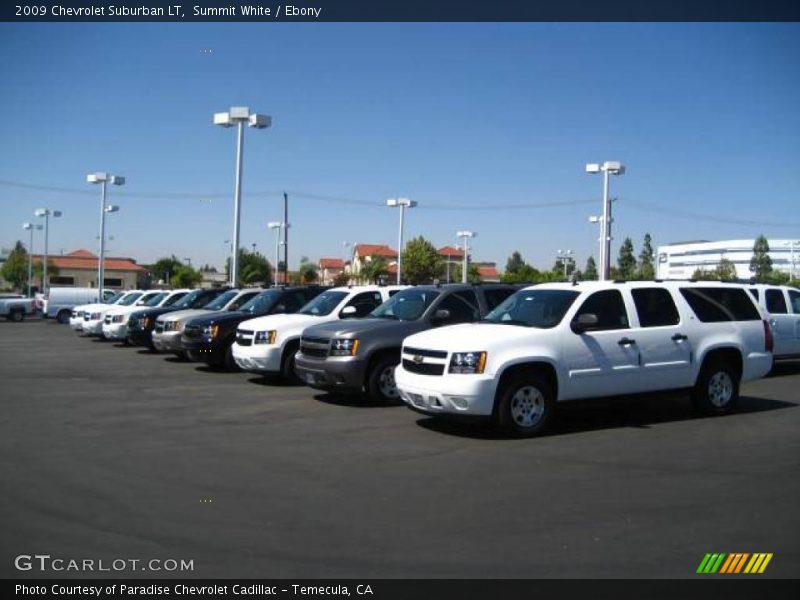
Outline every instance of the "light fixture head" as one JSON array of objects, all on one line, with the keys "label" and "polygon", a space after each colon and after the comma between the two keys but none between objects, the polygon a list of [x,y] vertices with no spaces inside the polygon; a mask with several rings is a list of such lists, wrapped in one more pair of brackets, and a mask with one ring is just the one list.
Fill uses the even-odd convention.
[{"label": "light fixture head", "polygon": [[605,161],[602,166],[602,170],[607,171],[615,175],[620,175],[625,173],[625,167],[618,161]]},{"label": "light fixture head", "polygon": [[43,217],[48,215],[49,214],[49,210],[47,209],[41,208],[35,210],[34,215],[38,217]]},{"label": "light fixture head", "polygon": [[268,228],[273,229],[277,229],[282,227],[284,223],[280,222],[269,222],[268,224]]},{"label": "light fixture head", "polygon": [[95,184],[100,183],[106,182],[109,178],[109,174],[105,172],[95,172],[87,175],[87,182]]},{"label": "light fixture head", "polygon": [[28,230],[33,229],[33,224],[29,222],[25,222],[21,225],[24,230]]},{"label": "light fixture head", "polygon": [[125,184],[125,177],[121,176],[111,176],[109,180],[113,185],[115,185],[120,186]]},{"label": "light fixture head", "polygon": [[119,206],[117,205],[107,205],[105,209],[105,212],[110,213],[118,212],[119,210]]},{"label": "light fixture head", "polygon": [[267,128],[271,126],[271,117],[267,115],[259,114],[255,113],[249,116],[249,126],[258,129],[262,129]]},{"label": "light fixture head", "polygon": [[231,107],[229,111],[230,118],[233,120],[248,120],[250,117],[250,111],[249,107]]},{"label": "light fixture head", "polygon": [[55,211],[52,211],[52,216],[55,217],[61,217],[62,215],[62,211],[57,210],[53,210]]},{"label": "light fixture head", "polygon": [[588,165],[587,163],[585,168],[587,173],[594,174],[601,172],[601,168],[600,164],[594,163],[589,163]]},{"label": "light fixture head", "polygon": [[462,231],[458,231],[457,233],[457,237],[459,237],[472,238],[477,237],[477,232],[466,230]]},{"label": "light fixture head", "polygon": [[224,127],[231,127],[233,124],[230,114],[227,112],[221,112],[213,114],[213,124]]}]

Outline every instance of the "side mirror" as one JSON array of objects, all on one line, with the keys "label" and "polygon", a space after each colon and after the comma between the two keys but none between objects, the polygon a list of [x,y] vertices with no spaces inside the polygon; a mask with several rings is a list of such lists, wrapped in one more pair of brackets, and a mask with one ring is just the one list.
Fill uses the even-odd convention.
[{"label": "side mirror", "polygon": [[357,315],[357,310],[355,306],[345,306],[340,312],[340,317],[345,318],[351,317]]},{"label": "side mirror", "polygon": [[593,313],[585,313],[580,315],[572,321],[571,326],[572,331],[577,334],[581,334],[597,326],[599,322],[597,315]]},{"label": "side mirror", "polygon": [[446,321],[450,319],[451,315],[450,311],[445,309],[439,309],[435,311],[435,312],[432,318],[432,323],[441,323]]}]

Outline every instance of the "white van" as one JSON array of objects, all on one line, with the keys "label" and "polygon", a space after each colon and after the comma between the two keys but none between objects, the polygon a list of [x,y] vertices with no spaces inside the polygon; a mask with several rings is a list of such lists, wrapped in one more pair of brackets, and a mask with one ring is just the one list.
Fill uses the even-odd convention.
[{"label": "white van", "polygon": [[98,288],[82,287],[51,287],[44,299],[43,314],[44,318],[56,318],[58,322],[64,324],[68,323],[73,307],[78,305],[101,302],[114,295],[114,291],[109,289],[103,289],[101,299]]}]

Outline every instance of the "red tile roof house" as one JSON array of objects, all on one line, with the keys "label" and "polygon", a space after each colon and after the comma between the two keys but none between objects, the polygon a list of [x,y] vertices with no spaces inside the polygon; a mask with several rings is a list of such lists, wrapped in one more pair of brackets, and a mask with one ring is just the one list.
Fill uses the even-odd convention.
[{"label": "red tile roof house", "polygon": [[318,264],[318,268],[319,282],[323,285],[332,285],[336,277],[345,271],[346,262],[344,260],[336,258],[320,258]]},{"label": "red tile roof house", "polygon": [[[58,275],[49,276],[49,285],[55,286],[96,287],[98,260],[97,256],[85,249],[81,249],[62,255],[47,255],[48,267],[52,265],[58,268]],[[104,276],[106,288],[119,289],[135,289],[141,286],[148,274],[147,269],[135,262],[132,258],[122,257],[106,257]],[[34,264],[43,262],[43,255],[33,255],[32,260]],[[41,278],[34,278],[41,289]]]},{"label": "red tile roof house", "polygon": [[454,269],[456,265],[463,265],[463,250],[457,248],[452,246],[446,246],[438,249],[437,253],[444,259],[445,265],[445,271],[442,280],[445,283],[449,283],[453,282]]},{"label": "red tile roof house", "polygon": [[396,274],[396,266],[398,255],[397,251],[386,245],[368,244],[355,244],[352,263],[350,267],[350,273],[355,281],[359,280],[359,275],[363,267],[374,258],[379,257],[385,259],[388,265],[388,270],[390,274]]}]

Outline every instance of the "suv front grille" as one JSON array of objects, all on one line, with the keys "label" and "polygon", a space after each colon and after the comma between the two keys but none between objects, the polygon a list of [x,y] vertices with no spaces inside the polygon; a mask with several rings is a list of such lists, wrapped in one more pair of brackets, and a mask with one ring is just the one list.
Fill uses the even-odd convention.
[{"label": "suv front grille", "polygon": [[407,359],[403,359],[402,364],[404,369],[409,372],[424,375],[439,376],[443,375],[445,365],[438,363],[419,363]]},{"label": "suv front grille", "polygon": [[104,321],[105,324],[111,324],[112,322],[112,317],[110,316],[105,316]]},{"label": "suv front grille", "polygon": [[163,322],[156,322],[154,329],[155,333],[163,333],[164,329],[164,326]]},{"label": "suv front grille", "polygon": [[330,340],[326,338],[308,337],[301,337],[300,350],[301,353],[310,357],[323,358],[327,357],[329,349]]},{"label": "suv front grille", "polygon": [[442,359],[447,358],[447,352],[443,351],[427,350],[409,347],[403,347],[403,353],[408,354],[421,356],[425,357],[436,358]]},{"label": "suv front grille", "polygon": [[246,330],[238,329],[236,336],[236,342],[241,346],[251,346],[253,342],[254,332],[250,330]]}]

